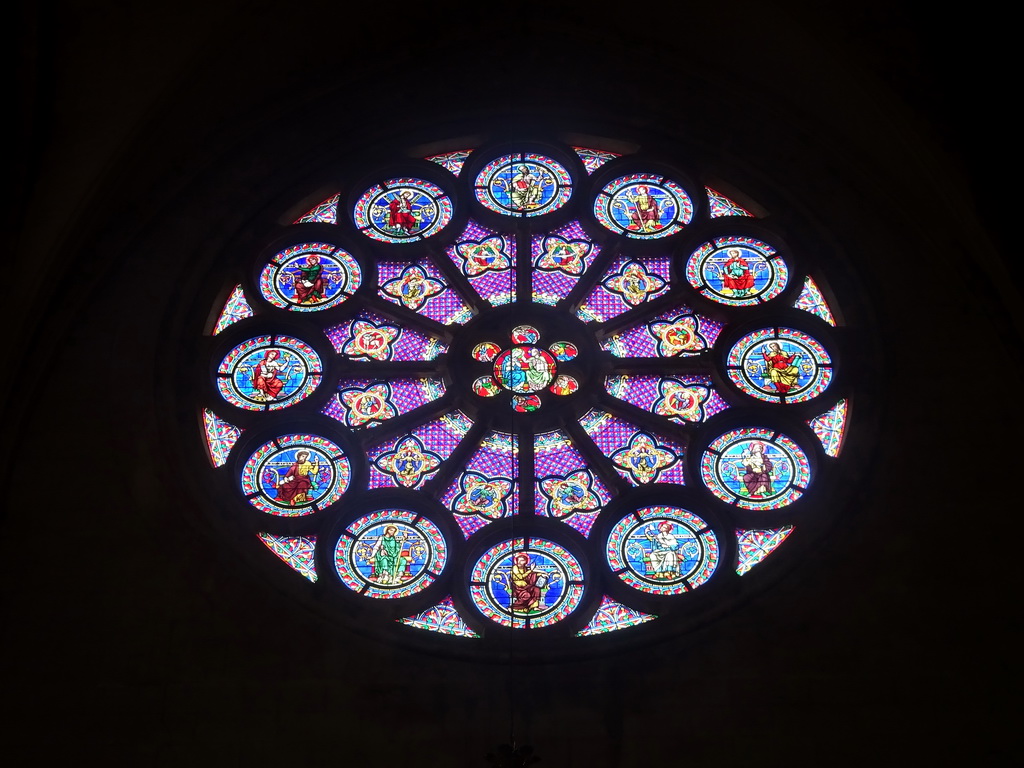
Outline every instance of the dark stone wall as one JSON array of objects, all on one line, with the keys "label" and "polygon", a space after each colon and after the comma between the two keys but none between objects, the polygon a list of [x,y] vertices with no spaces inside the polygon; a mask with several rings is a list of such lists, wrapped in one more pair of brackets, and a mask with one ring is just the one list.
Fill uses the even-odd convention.
[{"label": "dark stone wall", "polygon": [[[1010,124],[1000,113],[1009,55],[987,20],[923,19],[898,4],[872,4],[842,11],[808,3],[671,6],[386,4],[366,5],[53,0],[19,6],[16,141],[9,162],[18,194],[8,214],[8,364],[4,381],[3,658],[5,749],[19,764],[102,757],[114,764],[271,765],[286,762],[475,767],[510,734],[534,747],[544,766],[1001,764],[1006,761],[1017,644],[1013,573],[1021,337],[1021,299],[1007,256],[1013,204],[1006,172]],[[878,392],[846,447],[864,474],[847,478],[848,510],[809,556],[746,604],[698,631],[637,651],[557,664],[484,664],[386,646],[325,618],[224,538],[240,534],[203,511],[217,503],[203,486],[194,412],[180,404],[195,378],[177,362],[209,308],[209,279],[232,244],[260,236],[259,213],[324,156],[343,157],[411,135],[457,135],[479,119],[515,119],[618,125],[665,142],[679,141],[759,188],[780,190],[779,207],[802,202],[836,248],[854,256],[864,311],[850,320],[879,331],[863,340],[883,363],[862,373]]]}]

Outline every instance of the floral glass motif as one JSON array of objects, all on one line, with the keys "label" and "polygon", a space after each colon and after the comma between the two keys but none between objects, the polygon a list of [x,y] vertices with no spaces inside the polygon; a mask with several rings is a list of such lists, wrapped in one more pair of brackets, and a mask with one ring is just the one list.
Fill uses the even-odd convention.
[{"label": "floral glass motif", "polygon": [[323,412],[353,429],[371,428],[431,402],[444,394],[444,385],[441,379],[391,379],[387,381],[380,381],[361,379],[345,379],[339,382],[339,394],[327,404]]},{"label": "floral glass motif", "polygon": [[641,430],[636,426],[605,412],[595,409],[580,419],[580,424],[600,451],[610,459],[616,470],[632,485],[644,485],[656,482],[685,484],[685,473],[683,463],[684,451],[683,447],[662,437],[656,437]]},{"label": "floral glass motif", "polygon": [[839,453],[842,446],[848,414],[848,400],[842,399],[826,412],[807,422],[821,442],[826,455],[835,458]]},{"label": "floral glass motif", "polygon": [[446,281],[433,263],[426,260],[410,265],[405,262],[381,261],[377,264],[378,279],[380,283],[379,295],[382,299],[410,310],[443,324],[463,324],[472,317],[472,312],[464,300],[455,292],[450,290]]},{"label": "floral glass motif", "polygon": [[213,335],[217,335],[236,322],[249,317],[253,316],[253,312],[245,296],[241,285],[237,285],[232,290],[215,323]]},{"label": "floral glass motif", "polygon": [[568,172],[560,163],[546,156],[534,153],[516,153],[497,158],[491,162],[478,174],[475,184],[476,199],[484,206],[499,213],[518,216],[538,216],[558,209],[568,201],[572,192],[572,179]]},{"label": "floral glass motif", "polygon": [[[681,596],[707,583],[746,574],[792,534],[812,479],[826,506],[849,419],[848,383],[838,380],[847,334],[829,332],[840,316],[821,274],[795,270],[815,254],[780,252],[771,220],[749,237],[752,211],[710,187],[686,189],[669,173],[616,174],[617,153],[553,143],[546,155],[507,155],[488,165],[481,177],[458,178],[473,150],[466,148],[416,161],[431,182],[406,175],[380,183],[360,195],[349,220],[337,214],[341,195],[304,196],[291,240],[249,250],[248,262],[217,288],[208,331],[215,356],[203,379],[201,438],[225,506],[312,590],[339,590],[350,602],[365,597],[360,613],[414,639],[421,630],[451,636],[443,642],[496,650],[506,635],[498,627],[544,628],[537,640],[600,646],[581,638],[648,624],[658,615],[704,605]],[[781,299],[777,319],[754,325],[751,308]],[[481,218],[458,217],[460,231],[451,230],[456,205],[474,205]],[[735,560],[721,568],[719,547],[736,544]],[[585,616],[580,613],[586,590],[595,590]]]},{"label": "floral glass motif", "polygon": [[796,443],[785,435],[763,428],[746,428],[727,432],[711,443],[701,458],[701,472],[703,481],[710,491],[721,500],[745,509],[760,510],[779,509],[796,501],[808,487],[811,477],[808,457]]},{"label": "floral glass motif", "polygon": [[414,512],[400,509],[385,509],[359,518],[347,527],[335,547],[335,566],[343,584],[366,597],[382,599],[407,597],[424,589],[434,581],[444,569],[448,556],[447,543],[435,524]]},{"label": "floral glass motif", "polygon": [[516,241],[513,235],[497,233],[471,221],[453,246],[445,251],[466,277],[475,291],[493,306],[511,303],[513,297],[515,282],[513,269],[516,259]]},{"label": "floral glass motif", "polygon": [[671,259],[667,256],[637,258],[621,256],[616,259],[600,281],[590,292],[577,311],[577,317],[586,322],[605,322],[667,292],[670,288],[671,272]]},{"label": "floral glass motif", "polygon": [[359,287],[362,281],[362,270],[358,262],[347,252],[329,243],[302,243],[280,251],[263,269],[260,278],[260,291],[264,298],[274,306],[294,311],[309,312],[328,309],[346,301]]},{"label": "floral glass motif", "polygon": [[755,398],[771,402],[800,403],[816,397],[826,389],[832,379],[832,365],[830,357],[822,345],[809,335],[791,328],[763,328],[745,335],[730,350],[727,360],[727,371],[730,379],[745,393]]},{"label": "floral glass motif", "polygon": [[778,548],[794,530],[794,526],[790,525],[778,529],[762,530],[737,530],[738,561],[736,571],[738,575],[743,575]]},{"label": "floral glass motif", "polygon": [[718,218],[732,216],[752,217],[754,215],[726,196],[709,187],[705,187],[708,196],[711,218]]},{"label": "floral glass motif", "polygon": [[517,436],[499,432],[490,432],[466,462],[465,469],[452,484],[442,498],[441,502],[454,513],[456,522],[467,537],[492,521],[519,513],[519,492],[517,479],[519,451]]},{"label": "floral glass motif", "polygon": [[623,375],[606,378],[605,390],[612,396],[655,414],[679,423],[700,422],[726,409],[728,405],[713,387],[711,378],[703,375],[681,375],[677,377],[669,377],[642,375]]},{"label": "floral glass motif", "polygon": [[370,488],[382,487],[419,488],[437,472],[445,457],[449,456],[469,430],[472,423],[462,412],[452,412],[414,429],[411,433],[368,450],[367,455],[370,462]]},{"label": "floral glass motif", "polygon": [[374,313],[361,313],[351,321],[325,329],[325,333],[336,351],[349,360],[367,362],[378,361],[431,361],[447,351],[447,346],[438,339],[405,327]]},{"label": "floral glass motif", "polygon": [[584,629],[577,633],[579,637],[596,635],[636,626],[655,619],[657,616],[630,608],[609,598],[608,596],[604,596],[600,605],[593,618]]},{"label": "floral glass motif", "polygon": [[266,443],[253,453],[242,470],[241,485],[243,494],[254,507],[272,515],[290,517],[309,515],[326,508],[337,501],[348,487],[351,479],[351,465],[349,459],[337,445],[323,437],[306,434],[288,434]]},{"label": "floral glass motif", "polygon": [[642,358],[665,357],[685,357],[699,354],[712,346],[723,328],[722,324],[693,312],[684,306],[671,312],[660,316],[653,320],[638,324],[606,340],[601,346],[617,357],[638,357]]},{"label": "floral glass motif", "polygon": [[531,274],[533,299],[536,303],[554,305],[567,296],[593,262],[601,250],[587,234],[579,222],[574,221],[552,232],[533,237],[531,241],[531,253],[534,269]]},{"label": "floral glass motif", "polygon": [[750,306],[769,301],[779,295],[788,283],[789,269],[786,263],[773,247],[757,239],[739,236],[718,237],[699,246],[690,256],[686,265],[686,278],[690,285],[708,298],[719,303],[732,306]]},{"label": "floral glass motif", "polygon": [[639,509],[623,518],[614,526],[607,540],[606,557],[611,570],[630,586],[641,591],[659,595],[680,594],[696,588],[710,579],[717,567],[720,557],[717,537],[708,524],[694,513],[682,508],[665,506],[653,506]]},{"label": "floral glass motif", "polygon": [[690,223],[693,215],[693,204],[691,198],[679,184],[660,175],[645,173],[638,173],[618,178],[606,185],[598,195],[594,203],[593,212],[599,223],[615,233],[638,239],[651,239],[667,237],[681,230]]},{"label": "floral glass motif", "polygon": [[587,537],[599,513],[611,499],[611,494],[607,488],[595,475],[588,462],[562,429],[535,436],[534,452],[535,490],[535,513],[561,520]]},{"label": "floral glass motif", "polygon": [[226,462],[231,450],[242,433],[241,429],[220,418],[210,409],[204,409],[203,414],[204,428],[209,457],[215,467],[223,466]]},{"label": "floral glass motif", "polygon": [[444,283],[431,277],[418,265],[409,265],[402,272],[400,276],[382,283],[381,292],[409,309],[415,311],[420,309],[428,299],[443,292],[446,287]]},{"label": "floral glass motif", "polygon": [[505,541],[488,549],[474,566],[470,581],[470,591],[474,603],[484,616],[503,626],[534,629],[551,625],[565,618],[579,605],[584,592],[583,571],[578,560],[563,547],[548,540],[529,538]]},{"label": "floral glass motif", "polygon": [[427,157],[424,159],[437,163],[456,176],[459,175],[466,160],[471,153],[471,150],[460,150]]},{"label": "floral glass motif", "polygon": [[426,180],[414,178],[392,178],[366,190],[355,205],[353,216],[356,227],[369,238],[386,243],[402,243],[415,241],[429,237],[441,231],[453,218],[453,206],[451,200],[441,188]]},{"label": "floral glass motif", "polygon": [[296,537],[276,536],[262,531],[258,537],[275,555],[301,575],[312,582],[316,582],[318,577],[315,564],[315,555],[316,537]]},{"label": "floral glass motif", "polygon": [[442,458],[435,453],[425,450],[422,441],[417,437],[410,435],[397,443],[393,449],[384,452],[376,458],[374,463],[379,470],[392,478],[399,486],[414,487],[420,485],[426,476],[433,473],[440,465]]},{"label": "floral glass motif", "polygon": [[322,202],[297,219],[294,223],[298,224],[305,223],[320,223],[335,224],[337,221],[337,208],[340,197],[340,194],[336,194],[322,201]]},{"label": "floral glass motif", "polygon": [[233,405],[248,410],[275,410],[289,406],[302,400],[314,391],[319,383],[322,371],[320,358],[309,345],[295,338],[284,336],[262,336],[249,339],[231,350],[222,361],[217,374],[218,387],[225,400]]},{"label": "floral glass motif", "polygon": [[615,153],[587,148],[574,146],[574,150],[580,158],[588,175],[593,173],[610,160],[620,156],[621,155]]},{"label": "floral glass motif", "polygon": [[448,596],[434,606],[413,616],[408,617],[398,620],[403,624],[416,628],[443,634],[474,638],[480,638],[479,634],[470,628],[455,608],[452,598]]},{"label": "floral glass motif", "polygon": [[825,300],[817,284],[812,277],[806,276],[802,291],[793,306],[798,309],[806,311],[820,318],[833,327],[837,324],[828,304]]}]

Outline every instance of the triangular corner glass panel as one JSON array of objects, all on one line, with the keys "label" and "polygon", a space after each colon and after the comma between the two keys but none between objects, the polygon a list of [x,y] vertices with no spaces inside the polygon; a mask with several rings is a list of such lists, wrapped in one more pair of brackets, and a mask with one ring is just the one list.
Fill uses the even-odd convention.
[{"label": "triangular corner glass panel", "polygon": [[426,157],[425,159],[437,163],[456,176],[459,175],[464,164],[472,150],[460,150],[447,153]]},{"label": "triangular corner glass panel", "polygon": [[592,174],[599,168],[610,160],[620,156],[619,154],[610,152],[581,147],[573,147],[583,163],[587,174]]},{"label": "triangular corner glass panel", "polygon": [[316,582],[317,576],[315,561],[315,551],[316,537],[281,537],[272,535],[268,533],[260,533],[259,537],[268,548],[283,561],[301,575],[312,582]]},{"label": "triangular corner glass panel", "polygon": [[848,401],[844,398],[829,410],[808,422],[810,426],[820,440],[827,455],[834,458],[838,455],[841,449],[848,415]]},{"label": "triangular corner glass panel", "polygon": [[208,452],[211,461],[215,467],[219,467],[226,463],[229,454],[243,430],[219,418],[210,409],[203,409],[203,419]]},{"label": "triangular corner glass panel", "polygon": [[455,608],[451,596],[444,599],[434,606],[418,614],[398,620],[403,624],[417,628],[440,633],[465,637],[477,638],[481,636],[471,629],[464,621]]},{"label": "triangular corner glass panel", "polygon": [[323,201],[311,209],[305,214],[297,219],[294,223],[298,224],[303,223],[320,223],[337,224],[337,210],[340,194],[336,194],[331,197]]},{"label": "triangular corner glass panel", "polygon": [[736,570],[738,575],[743,575],[774,551],[790,534],[794,530],[794,526],[786,526],[778,529],[756,530],[736,530],[738,542],[738,564]]},{"label": "triangular corner glass panel", "polygon": [[793,306],[798,309],[806,311],[817,316],[832,326],[837,326],[830,308],[821,293],[815,281],[809,275],[805,280],[804,286],[797,300]]},{"label": "triangular corner glass panel", "polygon": [[656,619],[656,615],[650,614],[635,610],[604,596],[600,605],[592,619],[584,629],[577,633],[578,637],[602,634],[635,626]]},{"label": "triangular corner glass panel", "polygon": [[223,308],[214,327],[213,335],[217,335],[229,326],[240,320],[253,316],[253,312],[246,299],[241,285],[237,285],[232,291]]},{"label": "triangular corner glass panel", "polygon": [[715,218],[736,216],[753,217],[753,214],[726,196],[709,187],[705,187],[708,197],[711,217]]}]

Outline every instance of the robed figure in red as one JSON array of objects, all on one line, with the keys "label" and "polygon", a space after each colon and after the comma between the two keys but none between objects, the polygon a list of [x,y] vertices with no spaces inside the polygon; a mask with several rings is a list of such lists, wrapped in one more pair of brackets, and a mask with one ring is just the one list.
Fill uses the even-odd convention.
[{"label": "robed figure in red", "polygon": [[412,211],[411,205],[412,193],[408,190],[404,190],[389,201],[389,214],[388,225],[392,228],[400,228],[409,233],[416,229],[418,223]]},{"label": "robed figure in red", "polygon": [[283,477],[277,484],[277,498],[282,502],[292,505],[307,503],[309,499],[309,493],[314,487],[314,481],[320,469],[318,460],[309,461],[310,452],[306,451],[299,451],[296,455],[295,461],[288,469]]},{"label": "robed figure in red", "polygon": [[631,198],[632,207],[629,213],[632,223],[630,230],[653,231],[658,229],[660,221],[660,209],[657,201],[647,186],[640,186],[636,188],[637,194]]},{"label": "robed figure in red", "polygon": [[743,257],[739,249],[732,248],[728,252],[728,258],[724,265],[723,286],[737,296],[743,296],[754,287],[754,278],[747,261]]},{"label": "robed figure in red", "polygon": [[258,398],[267,401],[275,399],[279,396],[284,386],[284,382],[278,377],[278,373],[283,371],[286,367],[279,359],[281,352],[275,348],[267,351],[261,360],[252,368],[251,377],[251,382]]}]

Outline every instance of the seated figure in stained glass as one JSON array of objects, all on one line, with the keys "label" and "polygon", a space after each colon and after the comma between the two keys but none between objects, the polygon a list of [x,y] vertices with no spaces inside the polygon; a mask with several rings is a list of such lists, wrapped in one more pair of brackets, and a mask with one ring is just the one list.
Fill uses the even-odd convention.
[{"label": "seated figure in stained glass", "polygon": [[[295,461],[286,471],[283,477],[275,478],[276,497],[283,503],[292,505],[305,504],[309,499],[310,490],[315,490],[315,482],[320,470],[318,458],[309,462],[310,452],[302,450],[296,454]],[[275,472],[271,468],[269,472]]]},{"label": "seated figure in stained glass", "polygon": [[744,297],[755,285],[754,277],[747,260],[743,258],[741,251],[737,248],[729,248],[728,257],[723,267],[722,278],[723,292],[734,297]]},{"label": "seated figure in stained glass", "polygon": [[753,442],[747,451],[742,454],[740,468],[743,472],[742,479],[749,496],[755,498],[762,495],[769,496],[773,493],[772,480],[773,463],[765,454],[764,444],[760,442]]},{"label": "seated figure in stained glass", "polygon": [[800,358],[800,354],[796,353],[787,355],[783,351],[779,342],[770,342],[768,350],[762,350],[762,355],[765,361],[768,377],[776,390],[781,394],[786,394],[791,388],[797,384],[799,376],[799,369],[794,363]]},{"label": "seated figure in stained glass", "polygon": [[680,557],[678,551],[681,545],[677,538],[672,532],[673,526],[669,521],[663,521],[658,525],[657,534],[646,531],[646,538],[653,543],[653,548],[649,555],[650,559],[651,572],[649,575],[653,578],[675,578],[680,576]]},{"label": "seated figure in stained glass", "polygon": [[279,396],[285,385],[277,375],[287,370],[288,366],[280,360],[281,352],[276,349],[270,349],[252,368],[250,374],[252,386],[255,391],[254,398],[268,401],[273,400]]},{"label": "seated figure in stained glass", "polygon": [[542,596],[542,589],[546,581],[546,576],[535,569],[528,555],[521,553],[515,557],[514,563],[510,570],[510,577],[512,598],[511,609],[517,612],[527,612],[535,610],[539,607]]},{"label": "seated figure in stained glass", "polygon": [[376,581],[381,584],[398,584],[402,581],[404,568],[409,561],[408,556],[403,556],[402,546],[406,538],[405,533],[399,533],[397,527],[393,525],[388,525],[378,542],[372,556],[375,568],[374,573]]}]

